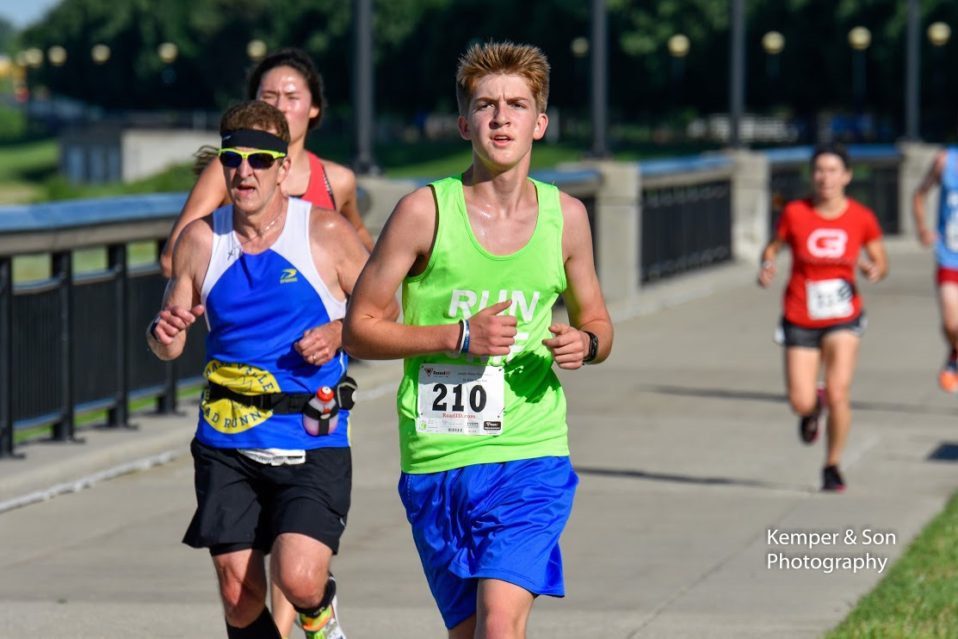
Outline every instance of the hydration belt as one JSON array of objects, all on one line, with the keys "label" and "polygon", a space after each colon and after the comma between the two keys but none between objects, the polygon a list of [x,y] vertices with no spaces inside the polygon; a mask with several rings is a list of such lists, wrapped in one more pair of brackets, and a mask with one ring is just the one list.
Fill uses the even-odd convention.
[{"label": "hydration belt", "polygon": [[[271,411],[276,414],[292,414],[303,413],[315,419],[320,419],[321,415],[314,407],[309,405],[309,401],[314,397],[314,393],[270,393],[254,395],[246,395],[238,393],[226,387],[210,381],[206,390],[206,401],[215,401],[221,399],[228,399],[234,402],[263,411]],[[349,410],[355,405],[355,393],[358,387],[357,382],[350,376],[344,375],[334,387],[337,407],[327,417],[327,419],[337,414],[340,409]]]}]

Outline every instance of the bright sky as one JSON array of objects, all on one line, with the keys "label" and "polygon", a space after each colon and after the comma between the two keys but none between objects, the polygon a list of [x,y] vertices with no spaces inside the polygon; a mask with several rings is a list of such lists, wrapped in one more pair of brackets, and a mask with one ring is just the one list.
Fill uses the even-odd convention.
[{"label": "bright sky", "polygon": [[18,29],[26,27],[43,17],[49,9],[58,4],[60,0],[0,0],[0,16],[10,21]]}]

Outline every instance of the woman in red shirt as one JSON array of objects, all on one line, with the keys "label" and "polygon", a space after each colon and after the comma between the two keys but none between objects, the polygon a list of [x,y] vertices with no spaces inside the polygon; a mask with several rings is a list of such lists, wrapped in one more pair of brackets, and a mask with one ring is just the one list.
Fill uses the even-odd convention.
[{"label": "woman in red shirt", "polygon": [[[784,209],[775,235],[762,252],[758,282],[763,287],[769,286],[776,272],[775,259],[782,248],[788,246],[792,253],[792,272],[784,294],[784,310],[778,337],[785,347],[786,383],[790,405],[799,416],[800,437],[807,445],[815,441],[827,405],[827,445],[822,490],[843,491],[846,484],[838,468],[851,424],[850,393],[861,338],[866,322],[855,280],[856,265],[869,281],[877,282],[887,275],[887,261],[880,228],[873,211],[844,195],[852,176],[846,151],[839,144],[816,147],[811,160],[814,192],[811,198],[792,201]],[[824,367],[824,393],[816,388],[822,363]],[[865,256],[858,261],[863,248]]]}]

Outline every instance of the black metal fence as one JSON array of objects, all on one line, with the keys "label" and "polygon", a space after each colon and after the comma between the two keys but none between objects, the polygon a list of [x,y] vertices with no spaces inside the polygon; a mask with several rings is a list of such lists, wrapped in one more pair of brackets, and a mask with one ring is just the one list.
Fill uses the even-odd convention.
[{"label": "black metal fence", "polygon": [[[159,309],[166,281],[154,259],[130,266],[130,245],[156,244],[152,255],[159,255],[174,218],[185,202],[185,193],[114,198],[14,207],[0,210],[0,458],[15,456],[17,442],[41,439],[64,441],[77,439],[77,423],[85,414],[104,413],[106,427],[127,427],[131,405],[153,405],[159,413],[175,413],[179,388],[201,383],[205,356],[206,322],[194,324],[182,356],[171,362],[160,361],[146,346],[145,331]],[[27,254],[49,259],[49,278],[24,282],[14,282],[14,258]],[[74,274],[75,253],[90,248],[105,250],[106,268]],[[369,193],[361,189],[357,192],[361,212],[370,206]]]},{"label": "black metal fence", "polygon": [[732,256],[731,231],[731,186],[729,180],[686,186],[643,189],[641,235],[641,282],[648,283],[668,276],[730,260]]},{"label": "black metal fence", "polygon": [[[0,251],[0,457],[15,456],[15,443],[22,439],[50,439],[64,441],[75,439],[78,414],[105,411],[107,426],[127,426],[131,401],[144,398],[154,402],[158,412],[175,412],[177,387],[200,380],[204,357],[204,325],[193,328],[184,356],[174,362],[161,362],[145,346],[144,331],[159,307],[165,282],[156,263],[131,268],[128,264],[128,243],[164,236],[183,199],[172,195],[164,202],[128,198],[127,221],[109,222],[109,205],[95,207],[99,215],[76,203],[17,212],[2,215]],[[13,282],[13,255],[26,252],[42,253],[43,242],[68,248],[49,252],[50,278],[22,283]],[[106,269],[74,274],[74,252],[90,246],[106,246]],[[97,237],[124,236],[124,241],[99,242]],[[88,218],[101,218],[99,222],[85,223]]]},{"label": "black metal fence", "polygon": [[708,157],[685,160],[670,160],[641,163],[642,178],[640,238],[639,281],[644,284],[696,269],[732,260],[732,163],[728,158]]},{"label": "black metal fence", "polygon": [[[144,330],[158,310],[165,282],[157,266],[127,269],[125,244],[109,245],[110,267],[104,271],[73,275],[71,267],[71,251],[53,254],[53,278],[17,287],[9,279],[3,291],[4,329],[0,335],[4,345],[1,350],[10,360],[3,390],[5,410],[0,411],[0,457],[13,454],[16,432],[30,429],[32,438],[74,439],[78,412],[106,411],[108,426],[127,426],[131,399],[153,397],[158,412],[175,412],[177,388],[182,384],[198,382],[202,373],[205,327],[201,322],[191,332],[184,355],[174,362],[161,362],[145,347]],[[10,257],[0,257],[0,272],[12,272]]]},{"label": "black metal fence", "polygon": [[[0,458],[15,455],[15,443],[23,437],[74,440],[78,414],[104,410],[108,426],[119,427],[128,424],[131,401],[154,402],[158,412],[175,411],[177,387],[200,380],[204,358],[204,322],[192,329],[186,352],[174,362],[161,362],[145,347],[144,332],[159,306],[165,283],[155,263],[130,267],[128,253],[131,242],[161,242],[185,199],[185,193],[6,208],[0,214]],[[647,283],[733,259],[733,164],[726,156],[641,163],[641,211],[638,226],[638,265],[621,264],[621,268],[637,268],[639,282]],[[857,174],[850,193],[875,210],[886,233],[898,233],[898,156],[892,147],[851,154]],[[770,155],[771,226],[777,202],[801,196],[807,189],[807,160],[811,149],[795,149],[789,157]],[[592,225],[594,248],[605,229],[599,227],[602,181],[597,170],[537,173],[538,177],[584,200]],[[51,277],[42,281],[20,284],[13,282],[13,256],[31,253],[49,255]],[[75,274],[72,266],[75,251],[91,247],[106,248],[106,269]],[[369,194],[360,191],[362,211],[369,206]]]}]

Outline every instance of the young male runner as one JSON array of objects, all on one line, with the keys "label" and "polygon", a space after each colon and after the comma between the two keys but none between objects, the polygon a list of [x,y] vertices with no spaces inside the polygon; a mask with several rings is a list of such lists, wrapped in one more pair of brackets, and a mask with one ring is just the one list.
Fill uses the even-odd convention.
[{"label": "young male runner", "polygon": [[[357,285],[344,326],[344,348],[361,358],[405,358],[398,399],[402,473],[399,488],[428,582],[451,637],[523,637],[534,596],[565,594],[558,540],[569,516],[578,479],[569,461],[565,397],[552,366],[569,369],[605,360],[611,350],[613,330],[595,271],[587,212],[582,203],[551,186],[528,178],[532,144],[546,132],[549,65],[538,47],[509,43],[492,43],[472,46],[460,60],[457,78],[460,135],[472,144],[472,164],[462,175],[440,180],[403,198],[394,210]],[[402,284],[404,323],[399,325],[388,316],[389,303]],[[552,308],[560,294],[564,296],[570,324],[552,321]]]}]

